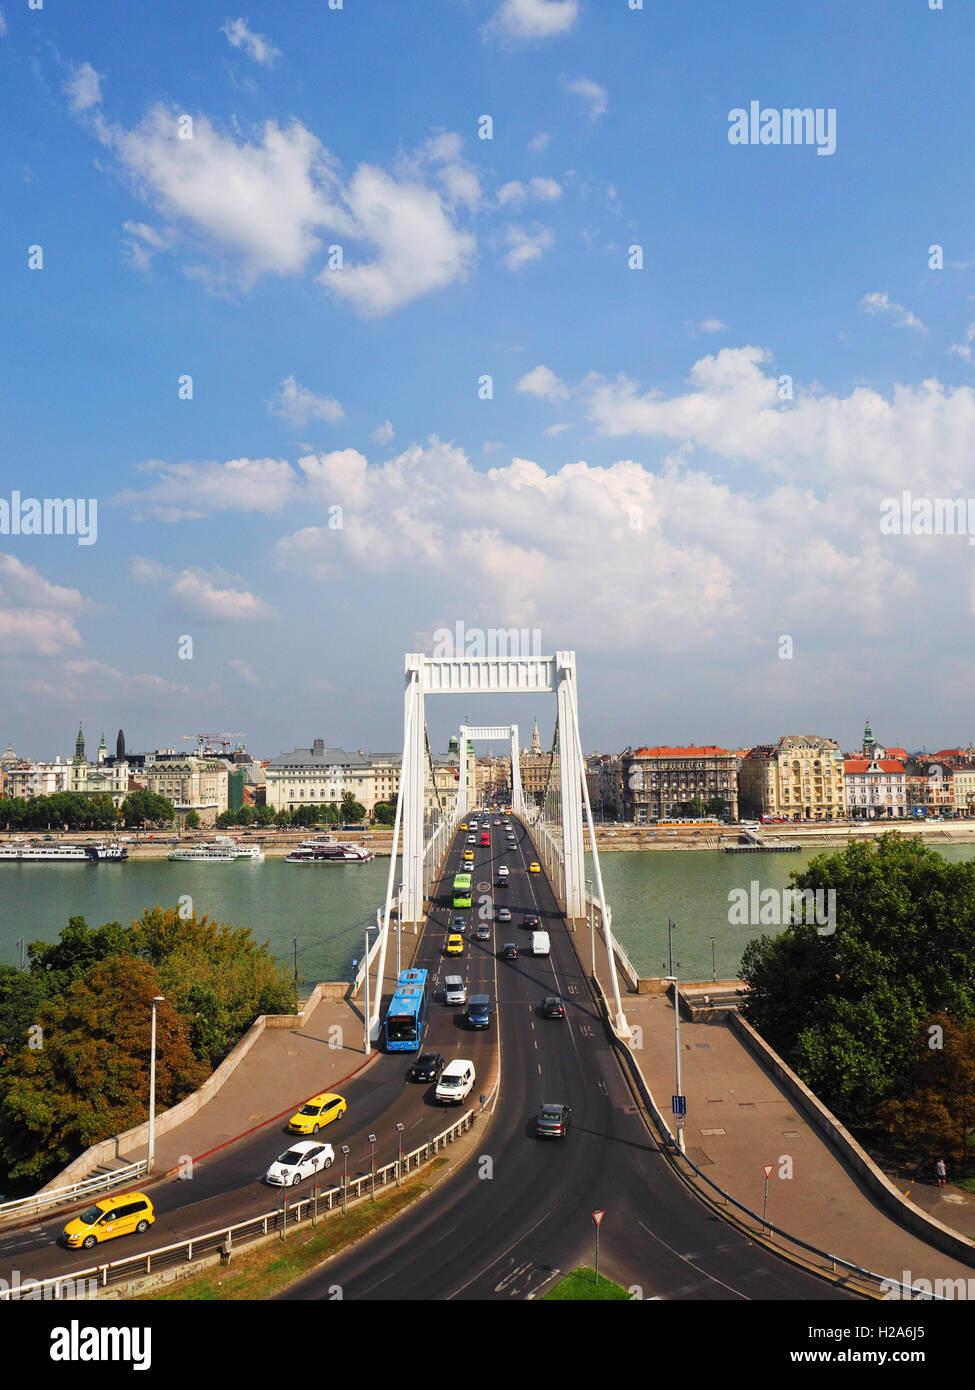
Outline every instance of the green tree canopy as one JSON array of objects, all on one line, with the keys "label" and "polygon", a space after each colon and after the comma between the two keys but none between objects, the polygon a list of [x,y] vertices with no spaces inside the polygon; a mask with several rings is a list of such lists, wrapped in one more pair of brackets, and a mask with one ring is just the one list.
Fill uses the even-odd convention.
[{"label": "green tree canopy", "polygon": [[916,1039],[923,1020],[942,1012],[962,1021],[975,1015],[975,862],[949,863],[920,840],[889,833],[871,842],[850,842],[842,853],[818,855],[803,872],[791,875],[797,888],[824,892],[835,891],[835,930],[812,921],[789,925],[780,936],[752,940],[744,950],[741,974],[751,987],[743,1013],[819,1096],[846,1121],[870,1123],[881,1100],[904,1098],[916,1061]]},{"label": "green tree canopy", "polygon": [[189,829],[198,829],[201,824],[199,813],[195,809],[191,809],[187,814],[185,818],[185,826]]},{"label": "green tree canopy", "polygon": [[354,794],[350,792],[346,792],[343,797],[340,810],[341,820],[347,823],[358,823],[362,821],[365,815],[365,807],[355,799]]},{"label": "green tree canopy", "polygon": [[139,827],[143,825],[167,825],[173,822],[175,815],[175,810],[171,801],[166,798],[142,789],[129,793],[122,805],[122,813],[125,825],[129,828]]}]

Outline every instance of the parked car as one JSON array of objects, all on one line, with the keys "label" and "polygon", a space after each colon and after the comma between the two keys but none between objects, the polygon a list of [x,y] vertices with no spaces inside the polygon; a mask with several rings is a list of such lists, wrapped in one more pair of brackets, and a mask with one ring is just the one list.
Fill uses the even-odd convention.
[{"label": "parked car", "polygon": [[265,1181],[271,1185],[285,1186],[296,1185],[305,1178],[330,1166],[334,1159],[334,1151],[331,1144],[308,1141],[301,1141],[279,1156],[269,1167],[265,1175]]},{"label": "parked car", "polygon": [[536,1137],[562,1138],[566,1136],[571,1122],[571,1108],[561,1103],[545,1103],[540,1107],[536,1120]]}]

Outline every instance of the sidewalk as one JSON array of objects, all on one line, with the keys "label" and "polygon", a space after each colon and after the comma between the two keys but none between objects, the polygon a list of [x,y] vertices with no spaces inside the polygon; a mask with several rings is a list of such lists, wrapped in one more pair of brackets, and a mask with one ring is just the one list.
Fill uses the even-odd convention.
[{"label": "sidewalk", "polygon": [[[852,1176],[829,1143],[796,1107],[785,1088],[767,1072],[723,1021],[690,1023],[683,1015],[680,1021],[682,1089],[688,1105],[684,1132],[687,1155],[709,1178],[755,1212],[762,1214],[765,1188],[763,1165],[774,1165],[768,1188],[768,1221],[813,1245],[889,1278],[975,1279],[975,1250],[971,1266],[942,1252],[907,1230],[884,1211],[858,1178]],[[642,1047],[632,1050],[657,1106],[674,1131],[670,1099],[675,1091],[674,1008],[668,996],[627,992],[621,996],[627,1021],[642,1028]],[[913,1186],[909,1198],[930,1216],[964,1236],[975,1236],[975,1200],[957,1189],[921,1186]],[[597,949],[597,971],[605,996],[611,998],[605,949]],[[894,1181],[903,1194],[910,1184]],[[787,1171],[791,1160],[791,1178],[778,1175]]]}]

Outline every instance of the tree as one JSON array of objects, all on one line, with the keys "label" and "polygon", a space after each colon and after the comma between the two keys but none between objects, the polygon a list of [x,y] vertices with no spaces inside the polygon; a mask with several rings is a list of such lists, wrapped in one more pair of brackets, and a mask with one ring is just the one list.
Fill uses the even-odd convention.
[{"label": "tree", "polygon": [[906,1099],[883,1101],[878,1109],[878,1118],[890,1136],[913,1150],[924,1149],[935,1159],[940,1155],[949,1155],[959,1169],[967,1167],[969,1159],[969,1132],[975,1120],[975,1020],[961,1022],[942,1013],[925,1021],[919,1030],[916,1045],[916,1060],[908,1081]]},{"label": "tree", "polygon": [[230,829],[236,822],[236,813],[232,811],[228,810],[218,814],[215,821],[215,828],[220,829]]},{"label": "tree", "polygon": [[264,827],[272,825],[275,820],[275,812],[273,807],[266,805],[259,805],[254,807],[254,824]]},{"label": "tree", "polygon": [[[100,962],[63,994],[45,1001],[38,1011],[39,1046],[22,1048],[0,1071],[0,1162],[10,1177],[42,1181],[91,1144],[139,1124],[147,1114],[151,999],[162,992],[159,976],[147,963],[122,954]],[[202,1083],[210,1069],[195,1058],[189,1046],[189,1028],[168,1001],[159,1006],[157,1017],[157,1104],[166,1109]]]},{"label": "tree", "polygon": [[682,817],[704,818],[707,809],[705,803],[700,797],[696,797],[686,802],[679,803],[678,808],[679,815]]},{"label": "tree", "polygon": [[279,827],[286,827],[291,825],[292,821],[292,814],[290,810],[286,808],[282,808],[275,814],[275,821]]},{"label": "tree", "polygon": [[166,798],[142,789],[129,793],[122,805],[123,820],[128,829],[146,825],[171,824],[176,814],[172,802]]},{"label": "tree", "polygon": [[254,807],[245,802],[235,814],[237,818],[236,824],[243,826],[249,826],[254,823],[255,817]]},{"label": "tree", "polygon": [[721,818],[725,817],[730,811],[730,803],[724,798],[720,796],[712,796],[705,804],[705,812],[707,815]]},{"label": "tree", "polygon": [[916,1063],[916,1038],[922,1021],[941,1012],[963,1021],[975,1017],[975,862],[949,863],[917,838],[888,833],[871,842],[851,842],[842,853],[818,855],[803,872],[791,875],[797,888],[835,895],[835,927],[807,920],[788,926],[780,936],[755,939],[745,947],[740,974],[752,986],[744,1004],[744,1014],[810,1087],[843,1119],[861,1123],[872,1119],[881,1101],[906,1098]]},{"label": "tree", "polygon": [[395,804],[383,802],[377,802],[373,808],[373,818],[376,824],[391,825],[395,823]]},{"label": "tree", "polygon": [[358,823],[362,821],[365,815],[365,807],[356,800],[352,792],[346,792],[343,797],[341,805],[341,818],[344,823]]},{"label": "tree", "polygon": [[191,809],[187,814],[185,818],[185,828],[195,830],[199,828],[201,824],[199,813],[195,809]]}]

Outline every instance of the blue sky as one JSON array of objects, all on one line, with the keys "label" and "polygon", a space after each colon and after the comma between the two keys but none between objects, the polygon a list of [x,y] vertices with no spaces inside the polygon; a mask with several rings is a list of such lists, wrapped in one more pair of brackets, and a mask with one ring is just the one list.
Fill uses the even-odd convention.
[{"label": "blue sky", "polygon": [[[964,536],[884,536],[878,520],[886,496],[973,497],[975,233],[966,141],[975,19],[957,0],[850,4],[629,5],[621,0],[345,0],[340,12],[315,3],[125,5],[1,0],[4,348],[1,495],[98,498],[98,540],[0,534],[0,740],[36,757],[67,751],[79,717],[93,737],[125,726],[130,747],[154,746],[200,730],[241,730],[264,757],[320,735],[349,747],[399,747],[403,652],[428,650],[439,626],[539,627],[545,650],[576,648],[587,747],[686,741],[744,744],[810,730],[853,744],[867,715],[882,742],[935,746],[969,740],[973,556]],[[750,105],[835,111],[836,147],[729,144],[729,112]],[[553,721],[543,704],[430,709],[431,737],[440,746],[460,717]],[[27,269],[30,246],[43,247],[43,268]],[[943,246],[943,268],[929,268],[929,246]]]}]

